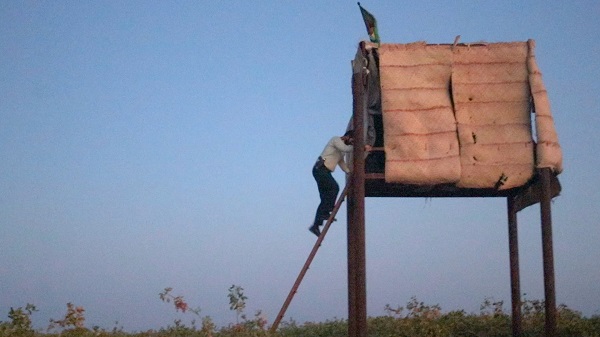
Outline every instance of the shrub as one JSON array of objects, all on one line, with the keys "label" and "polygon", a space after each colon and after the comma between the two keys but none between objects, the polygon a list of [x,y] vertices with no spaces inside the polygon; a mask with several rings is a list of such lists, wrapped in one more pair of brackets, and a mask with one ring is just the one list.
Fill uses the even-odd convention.
[{"label": "shrub", "polygon": [[37,309],[34,305],[28,303],[25,308],[19,307],[16,309],[10,308],[8,316],[12,322],[0,322],[0,334],[3,336],[34,336],[34,330],[32,329],[32,325],[31,316]]}]

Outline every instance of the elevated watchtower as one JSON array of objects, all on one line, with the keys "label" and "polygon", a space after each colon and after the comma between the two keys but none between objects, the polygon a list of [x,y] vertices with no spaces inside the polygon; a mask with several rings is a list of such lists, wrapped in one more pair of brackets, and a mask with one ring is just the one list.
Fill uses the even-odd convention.
[{"label": "elevated watchtower", "polygon": [[[517,211],[540,202],[546,315],[546,336],[556,336],[556,313],[551,215],[551,199],[560,193],[560,185],[556,176],[562,171],[562,155],[541,73],[536,65],[533,39],[525,42],[460,44],[428,44],[421,42],[406,44],[372,44],[361,41],[352,65],[353,116],[349,127],[355,130],[354,165],[347,205],[348,225],[349,336],[366,336],[365,201],[365,197],[502,197],[507,199],[513,336],[521,335],[521,308],[517,222]],[[364,144],[372,145],[374,149],[365,159]]]}]

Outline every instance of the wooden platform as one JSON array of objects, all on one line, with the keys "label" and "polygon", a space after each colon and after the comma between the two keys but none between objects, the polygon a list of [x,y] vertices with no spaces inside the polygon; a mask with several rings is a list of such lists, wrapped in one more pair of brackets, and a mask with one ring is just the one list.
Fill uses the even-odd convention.
[{"label": "wooden platform", "polygon": [[[451,184],[445,185],[422,186],[391,183],[386,183],[384,173],[365,173],[365,197],[396,197],[417,198],[421,197],[425,198],[444,197],[513,197],[517,211],[523,209],[540,201],[541,187],[538,174],[526,185],[516,188],[504,190],[488,189],[473,189],[459,188]],[[561,186],[557,177],[553,175],[551,178],[551,197],[553,198],[559,195],[561,190]]]},{"label": "wooden platform", "polygon": [[[485,189],[467,188],[460,188],[453,184],[427,185],[412,185],[396,183],[387,183],[385,180],[385,157],[383,147],[374,147],[365,162],[365,197],[394,197],[417,198],[460,197],[511,197],[515,203],[517,211],[521,210],[540,201],[541,186],[540,179],[540,172],[538,171],[529,182],[522,186],[509,189],[502,189],[489,188]],[[551,197],[553,198],[559,195],[561,190],[560,182],[556,176],[551,175],[550,185],[551,189]]]}]

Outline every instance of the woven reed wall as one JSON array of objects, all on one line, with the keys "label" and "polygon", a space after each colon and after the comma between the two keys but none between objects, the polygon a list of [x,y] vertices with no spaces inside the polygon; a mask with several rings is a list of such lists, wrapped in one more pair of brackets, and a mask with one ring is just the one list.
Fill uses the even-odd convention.
[{"label": "woven reed wall", "polygon": [[551,167],[560,172],[562,158],[541,76],[535,64],[532,42],[524,42],[477,45],[428,45],[424,43],[404,44],[382,44],[379,49],[380,57],[380,75],[386,159],[386,181],[409,184],[428,185],[451,183],[463,188],[492,188],[505,189],[523,185],[533,177],[535,165],[531,120],[531,97],[536,105],[536,128],[538,136],[537,153],[537,167]]},{"label": "woven reed wall", "polygon": [[456,130],[456,125],[449,92],[450,78],[452,70],[452,52],[448,46],[427,46],[423,44],[407,44],[403,45],[381,45],[380,50],[380,80],[382,92],[382,100],[384,127],[384,140],[386,155],[386,180],[411,184],[426,185],[456,182],[460,177],[459,145]]}]

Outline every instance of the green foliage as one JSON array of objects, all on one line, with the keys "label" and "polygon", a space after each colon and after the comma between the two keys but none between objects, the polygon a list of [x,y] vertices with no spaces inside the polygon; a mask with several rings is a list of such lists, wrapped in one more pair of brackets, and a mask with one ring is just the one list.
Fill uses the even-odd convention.
[{"label": "green foliage", "polygon": [[204,335],[209,336],[210,336],[214,333],[216,326],[210,317],[206,316],[207,317],[202,318],[202,324],[201,331]]},{"label": "green foliage", "polygon": [[180,310],[184,313],[188,310],[198,316],[200,315],[200,308],[190,308],[188,304],[181,295],[175,296],[171,294],[173,288],[167,286],[163,292],[159,293],[159,297],[163,302],[168,303],[172,301],[175,307],[176,311],[180,311]]},{"label": "green foliage", "polygon": [[32,329],[32,325],[31,316],[37,309],[34,305],[28,303],[25,308],[19,307],[16,309],[10,308],[8,316],[11,321],[7,323],[0,322],[0,336],[34,336],[34,330]]},{"label": "green foliage", "polygon": [[62,320],[56,320],[50,319],[50,325],[48,329],[52,330],[58,327],[68,330],[81,330],[85,329],[84,325],[85,319],[84,315],[85,309],[80,306],[76,306],[71,303],[67,303],[67,312]]},{"label": "green foliage", "polygon": [[230,309],[236,311],[236,322],[239,323],[240,314],[242,316],[242,320],[246,318],[242,315],[244,310],[245,310],[247,297],[244,295],[243,291],[244,289],[240,286],[233,285],[229,288],[229,292],[228,296],[230,304]]},{"label": "green foliage", "polygon": [[[244,311],[246,307],[246,303],[247,297],[244,293],[244,289],[240,286],[233,285],[227,290],[229,291],[228,296],[230,305],[230,309],[236,312],[236,325],[230,325],[221,329],[214,335],[220,337],[238,336],[247,337],[256,337],[271,336],[267,329],[267,321],[263,316],[261,310],[257,311],[253,319],[248,319]],[[240,324],[240,317],[242,321]]]},{"label": "green foliage", "polygon": [[285,337],[297,337],[301,336],[312,337],[323,337],[346,336],[348,331],[347,320],[333,319],[335,320],[327,320],[322,323],[317,323],[307,322],[300,326],[297,325],[294,321],[286,322],[282,322],[281,326],[276,336]]},{"label": "green foliage", "polygon": [[[0,322],[0,337],[26,336],[31,337],[342,337],[348,335],[348,321],[340,319],[328,320],[323,322],[298,324],[293,320],[283,321],[276,333],[269,333],[267,321],[259,310],[251,319],[244,314],[247,298],[243,292],[243,288],[233,285],[229,290],[230,309],[237,312],[238,323],[218,328],[209,316],[202,318],[200,329],[193,320],[191,325],[187,325],[176,319],[173,324],[158,330],[150,330],[143,332],[128,333],[117,328],[107,331],[95,326],[91,330],[84,327],[84,309],[68,302],[65,317],[60,320],[51,320],[52,326],[62,328],[59,332],[45,333],[37,332],[32,329],[31,316],[37,309],[29,303],[25,308],[10,309],[9,314],[10,322]],[[483,302],[478,313],[467,313],[461,310],[442,313],[439,305],[428,305],[413,297],[403,306],[393,307],[387,304],[384,309],[387,315],[367,318],[368,337],[508,337],[512,336],[510,315],[503,310],[504,302],[486,298]],[[558,336],[600,337],[600,316],[584,317],[581,313],[561,304],[557,309]],[[523,337],[544,336],[544,313],[545,305],[543,301],[525,299],[522,303],[522,317]],[[160,297],[164,302],[173,302],[177,311],[183,311],[183,297],[171,295],[172,288],[165,288]]]}]

